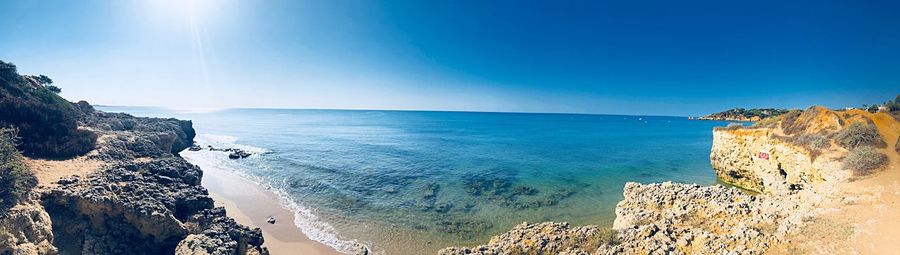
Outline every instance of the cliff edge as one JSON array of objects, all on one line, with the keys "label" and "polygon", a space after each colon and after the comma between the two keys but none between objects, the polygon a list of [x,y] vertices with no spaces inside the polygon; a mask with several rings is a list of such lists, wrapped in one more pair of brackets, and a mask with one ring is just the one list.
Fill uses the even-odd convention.
[{"label": "cliff edge", "polygon": [[190,121],[158,118],[139,118],[127,114],[96,111],[86,102],[71,103],[56,95],[60,89],[50,86],[48,77],[18,75],[14,65],[0,61],[0,123],[2,127],[0,141],[0,179],[3,183],[0,195],[0,254],[192,254],[245,255],[268,254],[260,230],[240,225],[226,215],[223,208],[216,208],[206,189],[200,185],[204,172],[177,155],[192,144],[195,132]]}]

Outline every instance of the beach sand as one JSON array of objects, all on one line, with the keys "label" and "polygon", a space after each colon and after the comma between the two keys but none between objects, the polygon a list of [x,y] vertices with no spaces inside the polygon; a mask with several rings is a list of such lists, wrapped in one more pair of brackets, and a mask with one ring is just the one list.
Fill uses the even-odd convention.
[{"label": "beach sand", "polygon": [[[334,249],[328,246],[310,239],[299,230],[294,224],[294,214],[289,210],[281,205],[276,194],[244,178],[233,173],[207,166],[202,166],[203,176],[202,185],[208,189],[217,206],[224,206],[228,215],[241,224],[252,227],[258,227],[262,229],[264,238],[264,244],[273,255],[290,254],[328,255],[341,254]],[[276,218],[275,224],[270,224],[265,221],[270,217]]]}]

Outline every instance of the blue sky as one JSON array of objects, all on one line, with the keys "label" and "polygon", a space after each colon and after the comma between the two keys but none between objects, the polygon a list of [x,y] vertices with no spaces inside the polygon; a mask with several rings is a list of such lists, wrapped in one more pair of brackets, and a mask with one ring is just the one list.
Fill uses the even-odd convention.
[{"label": "blue sky", "polygon": [[900,92],[900,3],[892,1],[395,1],[277,1],[187,0],[133,1],[53,1],[7,0],[0,2],[0,59],[18,64],[21,73],[46,74],[54,78],[69,100],[83,99],[96,104],[160,106],[182,108],[259,107],[292,108],[393,109],[603,113],[666,115],[698,115],[734,107],[770,107],[801,108],[814,104],[836,107],[853,106],[887,100]]}]

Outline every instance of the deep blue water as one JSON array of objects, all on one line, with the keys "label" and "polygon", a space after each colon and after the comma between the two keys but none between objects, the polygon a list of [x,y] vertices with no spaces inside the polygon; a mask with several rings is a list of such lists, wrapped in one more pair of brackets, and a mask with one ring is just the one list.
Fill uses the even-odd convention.
[{"label": "deep blue water", "polygon": [[433,253],[438,247],[481,243],[521,222],[566,221],[575,224],[610,224],[625,181],[650,182],[670,181],[705,184],[715,183],[715,177],[708,160],[714,126],[725,126],[725,122],[687,120],[681,117],[455,112],[240,109],[207,112],[196,112],[134,107],[99,107],[104,111],[128,112],[138,116],[174,117],[193,120],[200,145],[243,147],[258,154],[243,160],[227,160],[222,154],[210,154],[220,167],[242,174],[282,192],[301,210],[307,210],[315,215],[316,224],[297,224],[307,232],[327,231],[327,238],[359,241],[388,254]]}]

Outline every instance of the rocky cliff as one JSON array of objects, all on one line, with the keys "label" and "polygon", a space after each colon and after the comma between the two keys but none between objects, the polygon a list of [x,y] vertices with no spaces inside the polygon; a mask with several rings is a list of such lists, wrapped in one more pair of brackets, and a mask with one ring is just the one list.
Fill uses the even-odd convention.
[{"label": "rocky cliff", "polygon": [[[794,112],[758,123],[750,128],[737,127],[717,128],[713,131],[713,143],[710,156],[712,166],[720,180],[748,189],[760,192],[782,195],[809,187],[846,182],[854,176],[853,170],[845,167],[842,161],[861,142],[869,143],[876,147],[885,147],[887,138],[879,133],[875,124],[875,118],[893,119],[883,113],[873,114],[861,111],[835,112],[822,107],[812,107],[802,112]],[[870,134],[855,133],[849,128],[863,125],[872,126]],[[851,142],[857,145],[848,145],[843,141],[851,139],[863,139],[862,135],[870,136],[873,141]],[[887,132],[894,127],[881,125],[881,132]]]},{"label": "rocky cliff", "polygon": [[206,190],[200,184],[203,171],[174,154],[192,144],[194,132],[190,122],[173,119],[138,118],[127,115],[91,111],[80,120],[84,129],[94,131],[100,135],[97,148],[85,156],[106,162],[107,166],[86,176],[72,176],[58,180],[52,187],[41,187],[33,198],[16,207],[8,218],[0,221],[10,241],[0,251],[7,250],[14,254],[124,254],[267,254],[260,230],[245,227],[226,216],[223,208],[215,208]]},{"label": "rocky cliff", "polygon": [[[18,135],[23,137],[20,150],[32,150],[30,155],[52,159],[23,159],[15,149],[4,151],[2,159],[0,181],[10,182],[9,178],[31,178],[31,185],[16,189],[15,204],[0,211],[0,254],[28,255],[33,254],[214,254],[219,255],[268,254],[260,230],[240,225],[226,215],[224,209],[215,207],[205,188],[200,185],[203,174],[200,169],[178,156],[179,152],[192,145],[195,132],[190,121],[158,118],[139,118],[126,114],[95,111],[87,102],[70,103],[28,77],[17,75],[14,65],[0,62],[0,122],[18,129]],[[34,182],[34,174],[20,177],[8,174],[12,169],[21,172],[23,160],[46,162],[48,166]],[[100,166],[95,169],[74,169],[85,166]],[[3,186],[0,193],[7,194],[10,187]],[[68,135],[79,135],[78,139],[69,139]],[[52,180],[42,180],[48,176],[57,177]],[[10,148],[15,142],[4,141]],[[0,196],[0,201],[14,201]],[[34,188],[35,181],[44,185]],[[78,161],[92,164],[74,164]]]}]

